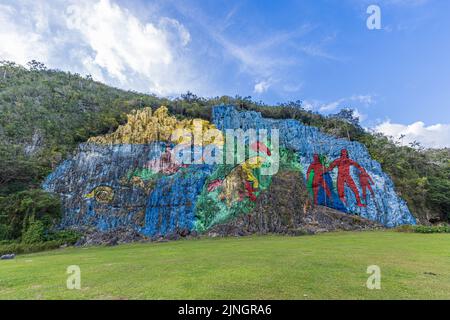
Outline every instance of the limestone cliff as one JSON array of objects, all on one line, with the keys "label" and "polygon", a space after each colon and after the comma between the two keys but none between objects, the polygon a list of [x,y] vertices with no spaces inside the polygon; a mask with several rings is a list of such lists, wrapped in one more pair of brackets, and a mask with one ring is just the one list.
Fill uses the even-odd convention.
[{"label": "limestone cliff", "polygon": [[[246,229],[254,232],[279,232],[298,227],[301,213],[310,213],[319,208],[315,204],[329,207],[340,211],[346,215],[324,214],[329,219],[339,221],[365,218],[388,227],[416,223],[404,201],[397,196],[391,179],[383,172],[379,163],[371,159],[365,147],[361,144],[325,135],[316,128],[305,126],[295,120],[281,120],[265,119],[257,112],[239,112],[232,106],[214,107],[212,123],[202,120],[178,120],[167,113],[167,109],[161,108],[153,112],[149,108],[130,114],[127,123],[111,134],[90,139],[88,143],[80,145],[75,155],[62,163],[45,181],[44,188],[61,196],[64,212],[62,227],[83,227],[104,231],[126,227],[148,236],[207,231],[218,226],[252,216],[260,222]],[[274,176],[260,174],[274,159],[273,145],[257,146],[257,150],[264,150],[264,154],[253,159],[247,158],[235,165],[226,164],[180,163],[173,160],[176,155],[173,151],[180,143],[192,143],[192,150],[201,151],[198,160],[204,160],[203,152],[205,145],[215,145],[218,150],[223,147],[222,137],[207,135],[196,140],[195,133],[203,133],[209,129],[216,130],[234,129],[279,130],[280,135],[279,160],[279,173]],[[291,181],[297,181],[307,187],[297,194],[292,192],[297,186]],[[179,129],[192,133],[193,139],[179,134],[172,136]],[[287,202],[280,197],[280,188],[285,188],[284,193],[292,195]],[[283,186],[283,181],[289,181]]]},{"label": "limestone cliff", "polygon": [[[414,224],[415,220],[404,201],[397,196],[392,180],[383,172],[380,164],[371,158],[365,146],[357,142],[351,142],[344,139],[339,139],[322,133],[316,128],[303,125],[296,120],[282,120],[264,119],[259,112],[239,112],[234,108],[221,106],[215,108],[213,112],[214,122],[219,130],[230,129],[278,129],[280,133],[280,145],[295,152],[299,158],[304,178],[307,179],[307,172],[314,160],[314,154],[319,156],[324,167],[341,157],[342,150],[346,150],[348,157],[364,169],[362,173],[355,165],[349,168],[350,176],[356,185],[358,192],[353,192],[346,183],[344,188],[346,203],[343,203],[337,193],[339,168],[325,173],[324,179],[332,196],[326,196],[324,188],[318,188],[318,203],[344,212],[353,213],[371,220],[379,222],[388,227],[404,224]],[[367,173],[372,181],[370,190],[362,190],[360,175]],[[366,193],[365,206],[358,206],[356,197],[361,197]]]},{"label": "limestone cliff", "polygon": [[[168,109],[163,106],[154,111],[148,107],[141,110],[134,111],[127,116],[127,123],[121,126],[113,133],[102,136],[93,137],[88,140],[89,143],[104,144],[148,144],[157,141],[162,141],[166,142],[174,140],[175,135],[179,141],[173,141],[178,143],[183,142],[183,130],[190,132],[198,130],[200,135],[204,131],[215,129],[215,126],[204,120],[200,119],[186,119],[180,120],[168,114]],[[211,143],[211,141],[201,140],[199,142],[206,144]]]}]

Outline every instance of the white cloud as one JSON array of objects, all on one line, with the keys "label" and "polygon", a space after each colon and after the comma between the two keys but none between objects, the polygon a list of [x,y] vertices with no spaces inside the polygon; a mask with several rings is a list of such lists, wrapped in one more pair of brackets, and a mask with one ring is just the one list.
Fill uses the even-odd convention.
[{"label": "white cloud", "polygon": [[317,105],[315,101],[305,100],[302,105],[305,110],[311,111],[315,111],[317,109]]},{"label": "white cloud", "polygon": [[349,97],[339,99],[331,102],[326,102],[315,100],[304,101],[304,106],[306,109],[318,111],[326,113],[336,111],[343,108],[347,108],[354,109],[359,116],[362,122],[366,116],[360,112],[355,108],[356,106],[367,107],[376,103],[374,96],[368,94],[364,95],[358,94],[360,95],[353,95]]},{"label": "white cloud", "polygon": [[354,109],[354,116],[358,118],[360,122],[362,122],[366,120],[367,119],[367,115],[363,113],[358,109]]},{"label": "white cloud", "polygon": [[303,82],[299,82],[301,83],[288,83],[282,86],[283,91],[290,93],[294,93],[298,92],[302,89],[304,85]]},{"label": "white cloud", "polygon": [[[253,87],[253,91],[258,94],[267,90],[267,86],[262,83],[261,79],[277,79],[269,84],[273,92],[297,92],[301,87],[284,82],[287,76],[294,69],[300,67],[305,60],[304,55],[329,59],[336,59],[325,51],[325,45],[334,38],[329,36],[317,43],[310,43],[298,46],[298,42],[318,28],[307,22],[294,29],[273,31],[263,29],[255,30],[251,37],[240,38],[232,34],[227,34],[224,30],[232,24],[232,17],[237,14],[238,6],[233,7],[218,23],[218,19],[204,13],[202,9],[186,1],[173,1],[173,5],[182,15],[193,20],[214,43],[220,46],[224,61],[230,60],[237,64],[240,73],[246,74],[258,83]],[[211,52],[208,54],[216,54]]]},{"label": "white cloud", "polygon": [[[106,0],[102,0],[93,5],[89,2],[83,2],[69,6],[66,11],[66,20],[68,29],[76,31],[82,40],[89,48],[84,54],[93,58],[93,63],[104,69],[109,74],[124,84],[128,83],[127,75],[137,74],[145,77],[148,76],[153,90],[159,93],[163,93],[164,87],[157,75],[172,64],[174,58],[171,45],[168,41],[168,35],[163,28],[167,25],[168,20],[163,20],[163,26],[159,26],[149,23],[141,23],[135,16]],[[185,44],[186,40],[182,39],[181,45]],[[152,74],[155,74],[155,78],[151,79]]]},{"label": "white cloud", "polygon": [[336,110],[346,99],[339,99],[339,100],[329,103],[322,104],[319,108],[319,111],[324,112],[328,112]]},{"label": "white cloud", "polygon": [[370,95],[354,95],[347,100],[358,102],[366,106],[368,106],[375,103],[376,102],[374,96]]},{"label": "white cloud", "polygon": [[151,21],[142,21],[129,10],[109,0],[83,0],[79,1],[71,0],[48,3],[26,0],[7,5],[0,5],[0,59],[11,60],[23,64],[33,59],[41,61],[49,66],[84,74],[92,74],[95,79],[127,89],[132,89],[166,95],[179,93],[191,90],[202,93],[202,82],[188,54],[188,48],[191,38],[189,31],[177,20],[166,17],[155,18]]},{"label": "white cloud", "polygon": [[265,92],[270,88],[271,84],[271,82],[269,81],[261,81],[257,83],[256,83],[254,87],[254,92],[258,94],[261,94]]},{"label": "white cloud", "polygon": [[301,28],[300,31],[285,33],[281,33],[269,36],[262,42],[256,42],[248,44],[239,44],[227,38],[217,30],[210,26],[203,26],[208,30],[209,34],[218,44],[224,48],[228,57],[231,57],[239,62],[241,70],[255,77],[272,77],[279,73],[286,68],[290,68],[299,64],[299,59],[295,57],[289,57],[283,56],[278,52],[274,52],[274,48],[280,47],[285,42],[292,40],[292,38],[298,37],[305,32],[306,27]]},{"label": "white cloud", "polygon": [[426,126],[423,122],[419,121],[409,125],[398,124],[387,121],[373,128],[376,132],[380,132],[388,136],[392,136],[394,139],[398,139],[404,134],[404,138],[400,141],[404,145],[408,145],[416,141],[421,143],[424,147],[431,148],[439,148],[450,147],[450,124],[439,124]]},{"label": "white cloud", "polygon": [[42,62],[46,62],[46,58],[48,55],[48,49],[44,44],[44,40],[39,31],[45,28],[41,19],[41,15],[35,15],[35,19],[27,21],[26,23],[17,25],[14,21],[21,16],[21,12],[12,6],[4,5],[0,5],[0,60],[12,60],[18,63],[24,64],[36,56],[40,57]]}]

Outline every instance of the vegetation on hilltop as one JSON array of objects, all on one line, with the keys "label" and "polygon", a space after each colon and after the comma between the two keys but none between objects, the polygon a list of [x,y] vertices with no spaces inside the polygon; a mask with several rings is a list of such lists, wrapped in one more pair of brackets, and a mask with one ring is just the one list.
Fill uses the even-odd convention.
[{"label": "vegetation on hilltop", "polygon": [[57,221],[60,213],[58,199],[41,191],[40,185],[47,174],[79,144],[91,137],[113,132],[118,126],[126,121],[126,114],[133,110],[149,106],[155,109],[162,105],[167,106],[170,112],[180,119],[196,117],[210,120],[212,106],[220,104],[232,104],[243,110],[259,111],[266,117],[281,119],[295,119],[307,125],[316,126],[325,133],[364,143],[373,157],[381,163],[384,169],[394,180],[398,193],[406,200],[413,213],[423,222],[447,218],[450,213],[450,150],[426,150],[411,146],[404,146],[380,134],[369,133],[362,129],[352,110],[346,109],[335,115],[325,116],[303,109],[301,100],[272,106],[253,101],[250,97],[227,97],[201,98],[189,92],[176,99],[161,98],[151,95],[117,89],[92,80],[91,76],[83,77],[77,74],[48,69],[41,63],[32,60],[26,68],[11,62],[2,61],[0,66],[0,239],[19,239],[35,221],[45,220],[44,228],[32,228],[48,233],[49,217],[53,223]]}]

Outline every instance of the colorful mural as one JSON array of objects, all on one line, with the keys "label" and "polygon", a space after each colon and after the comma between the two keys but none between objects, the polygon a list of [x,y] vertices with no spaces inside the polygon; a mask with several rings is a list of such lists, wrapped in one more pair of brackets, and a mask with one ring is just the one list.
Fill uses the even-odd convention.
[{"label": "colorful mural", "polygon": [[[64,212],[62,227],[84,226],[105,230],[126,226],[148,236],[163,235],[183,231],[194,231],[203,232],[216,225],[246,214],[253,210],[261,194],[269,189],[273,177],[261,173],[276,162],[281,171],[298,172],[298,179],[304,179],[315,204],[331,207],[346,213],[356,214],[390,227],[405,223],[414,224],[414,220],[403,200],[396,195],[393,184],[377,162],[372,160],[362,145],[322,134],[315,128],[305,126],[297,121],[266,119],[256,112],[240,112],[230,106],[218,106],[213,109],[213,123],[199,119],[179,120],[169,115],[167,109],[163,107],[155,111],[148,108],[130,115],[127,123],[112,134],[91,139],[88,143],[80,145],[77,153],[58,167],[45,181],[44,188],[61,196]],[[226,129],[280,131],[280,146],[272,145],[270,141],[259,141],[250,143],[245,158],[235,164],[204,164],[205,152],[226,153],[227,146],[223,133]],[[193,150],[192,162],[179,162],[179,145],[186,145],[185,150]]]},{"label": "colorful mural", "polygon": [[[196,215],[195,230],[201,232],[205,231],[217,224],[223,223],[240,215],[246,214],[252,211],[259,196],[270,187],[272,180],[272,175],[261,175],[261,169],[270,165],[272,153],[269,146],[260,143],[259,150],[263,152],[263,156],[248,159],[241,164],[236,166],[228,165],[221,165],[216,168],[207,181],[206,186],[198,197],[196,205]],[[279,150],[280,158],[280,170],[288,170],[291,172],[298,172],[300,177],[301,167],[298,155],[289,150],[283,148]]]},{"label": "colorful mural", "polygon": [[307,177],[308,185],[311,185],[313,196],[314,202],[317,206],[318,202],[318,195],[321,187],[325,191],[326,195],[331,199],[332,197],[330,187],[327,183],[325,179],[325,174],[327,173],[327,169],[324,163],[320,159],[318,154],[314,154],[314,159],[307,171]]},{"label": "colorful mural", "polygon": [[89,193],[85,195],[86,200],[87,199],[94,199],[99,202],[107,204],[112,202],[114,198],[114,191],[111,187],[107,186],[98,186],[93,190]]},{"label": "colorful mural", "polygon": [[336,167],[338,168],[337,187],[339,197],[344,204],[346,204],[346,200],[344,191],[344,187],[347,185],[355,195],[357,202],[357,206],[364,207],[366,206],[360,202],[361,201],[358,189],[350,173],[350,167],[353,166],[360,170],[361,173],[367,174],[363,168],[356,162],[350,159],[348,155],[348,151],[346,149],[342,149],[340,158],[333,161],[327,171],[331,171]]},{"label": "colorful mural", "polygon": [[345,194],[345,187],[348,186],[353,193],[357,201],[356,205],[360,207],[366,207],[367,205],[362,203],[359,190],[350,172],[351,167],[353,166],[359,170],[359,184],[361,188],[364,201],[367,202],[367,190],[369,190],[374,198],[375,194],[371,186],[374,183],[372,179],[365,169],[356,162],[350,159],[346,149],[342,149],[340,158],[336,159],[328,166],[327,166],[318,154],[314,154],[313,161],[310,165],[307,171],[306,178],[311,188],[315,204],[319,204],[318,199],[319,192],[321,188],[324,190],[326,195],[329,199],[331,205],[333,202],[331,190],[334,188],[334,184],[330,184],[326,176],[330,177],[328,173],[337,168],[338,172],[336,184],[339,198],[344,205],[348,205]]}]

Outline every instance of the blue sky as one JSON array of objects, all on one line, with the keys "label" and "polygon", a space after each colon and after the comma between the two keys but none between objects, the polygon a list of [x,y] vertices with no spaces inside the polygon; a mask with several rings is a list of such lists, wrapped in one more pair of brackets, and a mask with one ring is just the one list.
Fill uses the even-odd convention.
[{"label": "blue sky", "polygon": [[[251,96],[255,99],[270,103],[301,99],[305,106],[321,113],[334,113],[345,107],[357,109],[364,126],[394,136],[405,134],[404,144],[417,139],[427,146],[437,147],[450,146],[450,1],[441,0],[285,0],[281,1],[257,0],[238,1],[226,0],[168,0],[146,1],[102,0],[18,1],[0,0],[0,59],[8,59],[23,64],[32,59],[37,59],[54,68],[93,75],[95,79],[118,87],[167,96],[175,96],[188,90],[204,96],[233,95]],[[381,8],[381,30],[369,30],[366,25],[367,9],[373,3]]]}]

